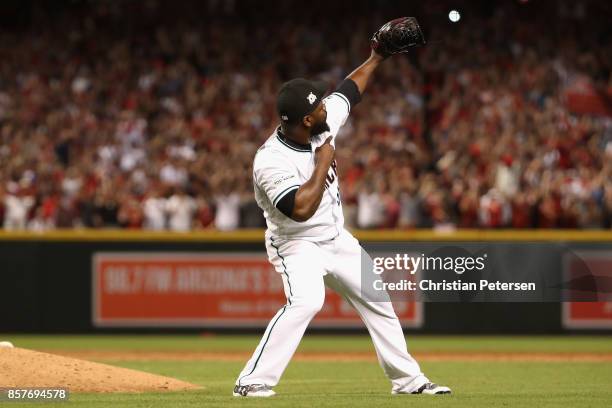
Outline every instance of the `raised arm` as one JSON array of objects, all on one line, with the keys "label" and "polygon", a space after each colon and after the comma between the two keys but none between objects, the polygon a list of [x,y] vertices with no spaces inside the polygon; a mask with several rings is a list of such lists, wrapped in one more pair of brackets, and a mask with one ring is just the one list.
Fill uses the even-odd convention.
[{"label": "raised arm", "polygon": [[331,95],[326,100],[327,122],[329,126],[331,135],[335,137],[341,127],[345,122],[352,108],[361,101],[362,96],[373,73],[377,67],[385,58],[373,50],[372,51],[369,58],[345,78]]},{"label": "raised arm", "polygon": [[369,58],[362,64],[347,76],[347,79],[351,79],[356,84],[360,94],[363,95],[372,74],[378,66],[385,58],[372,50]]},{"label": "raised arm", "polygon": [[408,52],[411,48],[424,45],[425,41],[423,34],[416,19],[412,17],[401,17],[388,22],[381,27],[373,36],[370,43],[372,50],[369,58],[346,78],[352,80],[356,84],[360,94],[363,94],[367,86],[370,77],[381,61],[393,55]]}]

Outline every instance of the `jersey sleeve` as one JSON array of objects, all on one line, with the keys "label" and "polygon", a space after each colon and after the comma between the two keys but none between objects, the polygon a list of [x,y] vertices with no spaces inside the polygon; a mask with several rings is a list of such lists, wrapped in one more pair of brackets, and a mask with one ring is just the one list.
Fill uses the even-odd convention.
[{"label": "jersey sleeve", "polygon": [[360,101],[361,96],[355,83],[350,79],[345,79],[332,94],[325,98],[325,105],[327,113],[327,122],[330,128],[331,135],[335,138],[341,126],[345,123],[352,107]]},{"label": "jersey sleeve", "polygon": [[341,127],[346,121],[350,112],[350,105],[347,99],[341,94],[334,92],[325,98],[325,106],[327,113],[327,123],[330,129],[329,131],[334,139],[336,137]]},{"label": "jersey sleeve", "polygon": [[300,183],[295,166],[286,158],[278,154],[271,154],[271,151],[267,150],[257,154],[254,163],[253,171],[254,181],[261,191],[264,192],[274,207],[278,208],[278,204],[281,199],[291,192],[296,190],[300,187]]}]

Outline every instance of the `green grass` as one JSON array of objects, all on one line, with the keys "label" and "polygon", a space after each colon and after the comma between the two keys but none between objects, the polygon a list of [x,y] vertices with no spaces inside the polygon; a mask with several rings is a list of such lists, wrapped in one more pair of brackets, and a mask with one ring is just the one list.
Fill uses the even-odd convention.
[{"label": "green grass", "polygon": [[[500,363],[494,364],[483,362],[431,362],[423,364],[423,368],[432,379],[451,386],[456,394],[449,396],[390,396],[390,385],[385,379],[380,368],[374,363],[346,363],[292,362],[276,390],[279,394],[274,398],[262,400],[246,400],[233,398],[230,394],[235,377],[241,368],[241,364],[233,362],[169,362],[127,363],[116,363],[123,366],[175,377],[206,386],[205,390],[193,392],[160,394],[72,394],[70,407],[152,407],[217,407],[221,406],[260,407],[403,407],[416,404],[420,407],[544,407],[608,407],[612,401],[612,366],[608,363]],[[39,407],[41,404],[17,404],[23,406]],[[64,404],[45,404],[45,406],[67,406]]]},{"label": "green grass", "polygon": [[[390,384],[385,378],[380,367],[375,362],[315,362],[295,361],[291,363],[276,390],[279,395],[270,399],[237,399],[230,396],[234,381],[244,363],[215,361],[189,362],[156,361],[152,362],[112,362],[108,363],[173,377],[204,386],[200,391],[177,393],[115,394],[73,394],[69,404],[44,404],[45,407],[210,407],[404,407],[408,406],[461,408],[468,407],[599,407],[612,406],[612,364],[608,362],[486,362],[482,361],[422,362],[423,371],[433,380],[452,387],[455,395],[438,397],[424,396],[390,396]],[[0,340],[11,340],[18,346],[39,349],[87,349],[94,348],[112,350],[184,350],[251,351],[259,338],[252,336],[241,337],[231,336],[206,337],[196,336],[17,336],[0,335]],[[456,337],[408,336],[412,349],[418,351],[465,351],[612,352],[612,337]],[[364,336],[306,336],[300,350],[345,352],[371,350],[370,340]],[[41,407],[37,404],[14,404],[18,407]]]},{"label": "green grass", "polygon": [[[92,336],[78,335],[74,336],[44,335],[20,335],[0,334],[0,341],[9,340],[19,347],[34,349],[57,350],[102,350],[153,351],[206,351],[213,352],[252,351],[259,340],[260,336],[170,335],[165,336],[157,335],[104,335]],[[612,353],[612,336],[439,336],[407,335],[408,348],[415,352],[547,352],[553,353],[574,352]],[[331,335],[305,335],[298,351],[325,352],[341,351],[346,352],[357,352],[374,350],[370,338],[364,335],[335,336]]]}]

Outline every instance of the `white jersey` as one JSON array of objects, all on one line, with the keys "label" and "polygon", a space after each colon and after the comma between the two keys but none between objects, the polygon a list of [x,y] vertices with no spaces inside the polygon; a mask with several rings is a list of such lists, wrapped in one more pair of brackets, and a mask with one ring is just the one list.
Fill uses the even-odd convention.
[{"label": "white jersey", "polygon": [[344,221],[335,159],[328,172],[325,190],[320,204],[314,215],[305,222],[297,222],[288,217],[275,207],[279,201],[291,191],[296,190],[312,176],[315,166],[315,149],[332,135],[332,143],[335,147],[335,139],[341,126],[345,123],[350,111],[350,103],[343,94],[335,92],[324,99],[327,113],[327,120],[330,130],[311,139],[310,145],[304,145],[293,142],[279,135],[278,128],[258,151],[254,159],[253,174],[255,197],[259,206],[264,212],[268,228],[265,236],[281,239],[302,239],[310,241],[321,241],[336,238],[342,230]]}]

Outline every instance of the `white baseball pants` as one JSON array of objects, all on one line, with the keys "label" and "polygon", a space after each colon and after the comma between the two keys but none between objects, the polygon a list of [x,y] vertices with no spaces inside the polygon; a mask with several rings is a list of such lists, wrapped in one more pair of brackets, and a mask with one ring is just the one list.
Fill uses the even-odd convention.
[{"label": "white baseball pants", "polygon": [[336,239],[322,242],[312,242],[301,240],[280,241],[267,238],[266,245],[270,261],[282,276],[287,302],[276,314],[270,322],[258,346],[236,381],[237,385],[255,384],[276,385],[294,353],[310,321],[323,306],[326,285],[339,293],[356,309],[364,322],[372,338],[379,361],[387,377],[391,380],[393,391],[412,392],[428,382],[416,361],[408,352],[402,328],[390,302],[372,302],[364,299],[361,292],[361,263],[362,249],[357,240],[345,229]]}]

